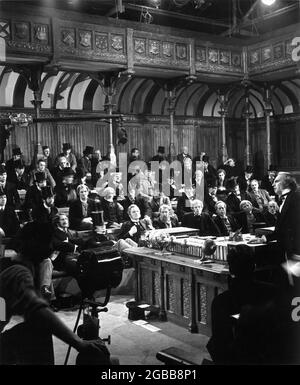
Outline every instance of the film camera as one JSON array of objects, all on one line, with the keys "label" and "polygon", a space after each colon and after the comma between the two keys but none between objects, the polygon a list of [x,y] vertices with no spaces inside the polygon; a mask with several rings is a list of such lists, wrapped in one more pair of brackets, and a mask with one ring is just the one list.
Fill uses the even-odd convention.
[{"label": "film camera", "polygon": [[[78,336],[83,339],[90,340],[99,339],[100,322],[99,315],[100,312],[107,312],[106,306],[110,300],[111,289],[117,287],[121,282],[123,270],[123,262],[119,251],[113,248],[113,242],[109,241],[102,243],[100,247],[83,250],[79,256],[77,262],[78,273],[76,278],[79,286],[82,292],[82,298],[73,332],[77,332]],[[105,290],[104,300],[101,302],[94,299],[94,293],[101,290]],[[67,364],[71,348],[69,345],[65,361],[65,365]],[[83,313],[83,323],[78,326],[82,311]],[[101,340],[110,344],[110,336]]]}]

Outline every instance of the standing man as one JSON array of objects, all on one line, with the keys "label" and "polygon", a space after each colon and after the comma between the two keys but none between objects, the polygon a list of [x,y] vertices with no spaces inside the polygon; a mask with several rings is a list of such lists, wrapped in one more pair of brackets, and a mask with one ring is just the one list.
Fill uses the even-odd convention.
[{"label": "standing man", "polygon": [[296,181],[289,173],[279,172],[274,181],[273,185],[275,193],[279,196],[280,200],[279,211],[279,216],[275,226],[275,231],[271,234],[262,239],[269,241],[276,240],[282,257],[283,258],[300,260],[300,193]]},{"label": "standing man", "polygon": [[188,158],[192,159],[192,158],[188,152],[188,148],[187,146],[183,146],[182,148],[182,152],[181,153],[177,155],[177,160],[181,162],[182,164],[183,165],[186,158]]}]

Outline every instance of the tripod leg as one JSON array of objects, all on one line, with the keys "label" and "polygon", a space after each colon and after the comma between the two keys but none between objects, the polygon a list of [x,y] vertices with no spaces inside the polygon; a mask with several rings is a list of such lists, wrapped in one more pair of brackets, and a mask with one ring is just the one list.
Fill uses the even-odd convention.
[{"label": "tripod leg", "polygon": [[[80,306],[77,317],[76,321],[73,331],[75,334],[76,332],[80,318],[82,310],[83,310],[84,302],[83,300],[80,305]],[[67,364],[69,357],[71,349],[71,345],[69,345],[68,348],[66,356],[64,363],[64,365],[68,365]]]}]

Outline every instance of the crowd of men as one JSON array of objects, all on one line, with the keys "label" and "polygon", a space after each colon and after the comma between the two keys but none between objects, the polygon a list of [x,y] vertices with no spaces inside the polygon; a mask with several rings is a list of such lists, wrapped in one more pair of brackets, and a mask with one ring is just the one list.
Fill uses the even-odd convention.
[{"label": "crowd of men", "polygon": [[[33,272],[36,285],[45,299],[51,300],[53,293],[51,278],[53,268],[66,271],[76,278],[76,258],[81,250],[88,245],[91,239],[83,239],[80,235],[80,231],[106,227],[114,230],[115,241],[123,240],[117,245],[138,245],[142,235],[148,230],[183,226],[199,229],[199,235],[227,236],[236,231],[244,233],[253,233],[257,227],[275,226],[275,232],[265,242],[276,239],[283,251],[290,256],[300,254],[299,237],[299,195],[295,181],[290,175],[278,172],[276,167],[270,166],[267,173],[261,181],[256,179],[251,166],[247,166],[242,173],[238,173],[233,159],[229,159],[217,168],[210,164],[208,155],[203,153],[192,159],[185,145],[177,158],[182,170],[179,179],[175,170],[171,171],[169,178],[165,179],[162,165],[156,173],[149,166],[149,159],[144,168],[134,161],[143,160],[137,148],[132,149],[129,157],[127,185],[123,184],[122,174],[119,170],[113,146],[103,158],[100,151],[87,145],[80,160],[76,158],[69,143],[63,143],[62,152],[53,158],[49,146],[43,146],[43,155],[35,156],[30,165],[24,163],[21,148],[15,148],[11,159],[0,165],[0,234],[7,239],[6,248],[22,254],[22,244],[24,244],[24,228],[28,228],[28,224],[39,226],[49,233],[51,254],[26,252],[26,263]],[[159,161],[161,165],[167,160],[164,147],[160,146],[150,161]],[[103,235],[92,240],[96,245],[107,238]],[[166,195],[164,186],[167,182],[170,193]],[[104,160],[109,162],[103,167]]]}]

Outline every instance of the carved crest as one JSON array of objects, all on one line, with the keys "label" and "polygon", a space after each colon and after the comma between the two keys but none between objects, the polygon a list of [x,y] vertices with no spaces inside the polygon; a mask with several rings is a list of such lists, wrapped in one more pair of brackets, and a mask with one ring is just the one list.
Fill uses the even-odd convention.
[{"label": "carved crest", "polygon": [[150,40],[149,43],[149,53],[153,55],[159,55],[159,50],[160,52],[159,45],[159,41],[155,40]]},{"label": "carved crest", "polygon": [[61,35],[62,35],[62,39],[61,39],[64,44],[70,47],[75,45],[75,35],[74,31],[70,30],[62,30]]},{"label": "carved crest", "polygon": [[204,47],[196,47],[196,61],[203,62],[207,61],[206,60],[206,48]]},{"label": "carved crest", "polygon": [[209,61],[213,63],[217,63],[218,61],[218,50],[214,49],[210,49],[209,52],[208,57]]},{"label": "carved crest", "polygon": [[29,40],[29,24],[25,22],[16,22],[14,26],[15,35],[18,39],[25,40]]},{"label": "carved crest", "polygon": [[79,32],[79,44],[84,47],[87,48],[91,47],[91,32],[87,31],[83,31]]},{"label": "carved crest", "polygon": [[108,36],[106,35],[100,34],[96,34],[95,37],[95,43],[96,47],[102,51],[104,51],[108,49]]},{"label": "carved crest", "polygon": [[177,44],[176,47],[176,54],[177,58],[182,59],[186,59],[187,57],[187,46],[183,44]]},{"label": "carved crest", "polygon": [[163,52],[163,55],[167,57],[171,57],[173,52],[172,53],[173,49],[173,44],[168,42],[163,42],[162,48]]},{"label": "carved crest", "polygon": [[118,50],[118,51],[123,49],[123,36],[119,35],[112,35],[111,38],[111,45],[113,49]]},{"label": "carved crest", "polygon": [[47,26],[45,25],[36,25],[35,28],[35,38],[40,41],[43,42],[47,42],[48,40],[48,35]]},{"label": "carved crest", "polygon": [[146,50],[146,44],[145,39],[135,39],[134,42],[134,48],[136,53],[140,54],[144,54]]}]

